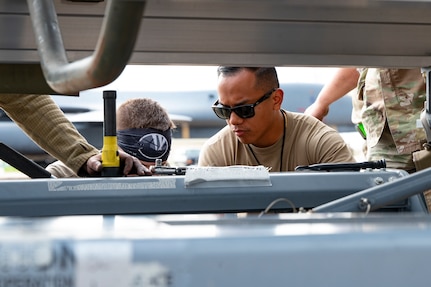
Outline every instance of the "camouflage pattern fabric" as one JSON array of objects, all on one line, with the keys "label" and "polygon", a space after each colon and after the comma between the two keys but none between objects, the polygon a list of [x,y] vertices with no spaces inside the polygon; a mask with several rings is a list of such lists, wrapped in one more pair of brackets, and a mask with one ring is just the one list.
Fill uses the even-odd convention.
[{"label": "camouflage pattern fabric", "polygon": [[362,123],[362,109],[364,104],[363,103],[363,90],[365,86],[365,78],[367,70],[366,68],[360,68],[358,69],[357,69],[360,74],[356,90],[356,96],[352,96],[352,111],[351,120],[353,124],[357,124]]},{"label": "camouflage pattern fabric", "polygon": [[358,95],[356,100],[363,100],[361,118],[367,134],[367,158],[370,160],[386,159],[387,166],[391,168],[397,168],[407,170],[414,170],[414,164],[412,158],[412,152],[420,150],[426,138],[423,128],[417,124],[426,99],[426,86],[420,69],[379,69],[369,68],[361,70],[361,76],[358,85]]},{"label": "camouflage pattern fabric", "polygon": [[426,205],[428,209],[429,212],[431,209],[431,190],[427,190],[429,191],[424,192],[424,196]]}]

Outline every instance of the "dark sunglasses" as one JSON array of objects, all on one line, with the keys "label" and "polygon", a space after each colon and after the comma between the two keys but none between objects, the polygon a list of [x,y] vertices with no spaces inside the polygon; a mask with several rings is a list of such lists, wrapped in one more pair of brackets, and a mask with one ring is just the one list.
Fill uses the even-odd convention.
[{"label": "dark sunglasses", "polygon": [[278,90],[275,88],[270,91],[266,93],[257,101],[253,104],[249,104],[241,105],[234,107],[227,107],[220,104],[218,100],[213,104],[212,108],[215,113],[219,118],[224,119],[226,120],[230,118],[231,113],[233,112],[240,117],[245,119],[246,118],[251,118],[255,115],[255,111],[254,109],[257,105],[261,103],[270,97],[275,90]]}]

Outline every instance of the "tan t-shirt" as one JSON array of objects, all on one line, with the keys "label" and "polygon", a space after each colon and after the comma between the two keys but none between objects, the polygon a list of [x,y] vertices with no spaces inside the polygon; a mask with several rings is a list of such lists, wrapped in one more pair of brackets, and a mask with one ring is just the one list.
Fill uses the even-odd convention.
[{"label": "tan t-shirt", "polygon": [[[283,149],[283,167],[281,171],[294,171],[297,166],[302,165],[308,165],[320,163],[341,162],[356,162],[350,149],[340,135],[333,129],[313,117],[298,113],[294,113],[285,111],[286,117],[286,136]],[[217,166],[248,165],[253,166],[261,164],[269,168],[273,172],[280,172],[280,167],[281,147],[283,143],[283,136],[272,146],[261,148],[251,145],[246,145],[240,142],[227,125],[220,131],[205,142],[202,148],[199,158],[198,166]]]}]

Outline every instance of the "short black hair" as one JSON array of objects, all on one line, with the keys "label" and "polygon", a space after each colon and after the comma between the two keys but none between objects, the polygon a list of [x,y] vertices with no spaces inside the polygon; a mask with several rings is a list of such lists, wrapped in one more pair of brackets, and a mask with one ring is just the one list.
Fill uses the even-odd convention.
[{"label": "short black hair", "polygon": [[217,70],[218,77],[222,76],[232,76],[243,70],[247,70],[253,72],[256,77],[256,85],[259,87],[263,87],[264,89],[279,88],[279,83],[277,73],[275,67],[237,67],[223,66],[219,66]]}]

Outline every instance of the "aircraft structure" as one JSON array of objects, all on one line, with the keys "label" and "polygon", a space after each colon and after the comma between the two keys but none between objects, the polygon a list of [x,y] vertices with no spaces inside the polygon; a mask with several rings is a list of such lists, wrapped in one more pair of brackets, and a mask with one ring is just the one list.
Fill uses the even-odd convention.
[{"label": "aircraft structure", "polygon": [[[431,219],[423,193],[431,188],[431,167],[408,175],[407,171],[386,169],[383,161],[312,165],[293,172],[270,172],[262,166],[200,167],[180,168],[159,166],[160,176],[56,179],[46,175],[23,180],[0,180],[0,286],[62,286],[75,287],[98,286],[110,287],[149,286],[175,287],[296,285],[301,286],[427,286],[429,282],[429,259],[431,255]],[[114,80],[127,64],[271,66],[362,66],[424,69],[427,82],[427,104],[422,122],[430,144],[430,84],[431,11],[429,1],[393,0],[287,0],[186,0],[112,0],[108,1],[26,0],[2,0],[0,6],[0,93],[78,95],[82,91],[106,85]]]}]

